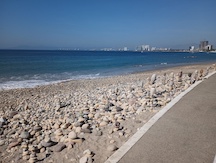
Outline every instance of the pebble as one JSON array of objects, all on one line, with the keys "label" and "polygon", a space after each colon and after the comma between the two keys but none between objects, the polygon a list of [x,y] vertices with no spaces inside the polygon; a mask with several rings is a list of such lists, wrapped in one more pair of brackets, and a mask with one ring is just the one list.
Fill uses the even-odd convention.
[{"label": "pebble", "polygon": [[0,140],[0,146],[4,145],[5,143],[5,141],[4,140]]},{"label": "pebble", "polygon": [[12,118],[17,114],[19,113],[16,111],[12,111],[9,113],[9,117]]},{"label": "pebble", "polygon": [[82,129],[81,127],[76,127],[75,131],[77,132],[75,133],[80,133]]},{"label": "pebble", "polygon": [[116,107],[116,110],[117,112],[121,112],[123,109],[120,107]]},{"label": "pebble", "polygon": [[91,133],[91,130],[89,129],[81,129],[81,132],[86,133]]},{"label": "pebble", "polygon": [[139,107],[136,112],[137,114],[141,114],[144,109],[141,107]]},{"label": "pebble", "polygon": [[40,153],[44,153],[46,149],[47,148],[42,147],[40,150]]},{"label": "pebble", "polygon": [[29,160],[30,156],[28,155],[26,155],[21,158],[24,160]]},{"label": "pebble", "polygon": [[60,128],[60,124],[59,123],[55,123],[53,127],[56,129],[59,129]]},{"label": "pebble", "polygon": [[83,139],[74,139],[72,140],[71,141],[71,142],[78,143],[82,143],[83,141]]},{"label": "pebble", "polygon": [[12,149],[11,148],[16,146],[21,142],[16,141],[14,142],[13,142],[8,145],[8,149]]},{"label": "pebble", "polygon": [[88,149],[84,151],[83,154],[89,156],[90,156],[92,152]]},{"label": "pebble", "polygon": [[41,144],[43,147],[50,147],[56,144],[57,144],[57,143],[50,140],[49,141],[45,142],[47,141],[42,141]]},{"label": "pebble", "polygon": [[123,136],[125,134],[123,132],[119,132],[119,136]]},{"label": "pebble", "polygon": [[80,158],[79,163],[88,163],[88,157],[86,156],[84,156]]},{"label": "pebble", "polygon": [[34,128],[33,128],[36,132],[42,130],[42,127],[40,126],[34,126]]},{"label": "pebble", "polygon": [[155,88],[151,88],[150,91],[150,96],[153,97],[156,92],[156,89]]},{"label": "pebble", "polygon": [[103,134],[102,131],[94,131],[95,136],[101,136]]},{"label": "pebble", "polygon": [[73,148],[73,144],[69,143],[68,142],[66,146],[68,150],[69,149],[72,149]]},{"label": "pebble", "polygon": [[19,137],[25,139],[31,138],[30,137],[30,136],[29,132],[25,131],[21,132],[21,133]]},{"label": "pebble", "polygon": [[130,134],[132,131],[130,129],[126,129],[125,132],[125,133]]},{"label": "pebble", "polygon": [[56,137],[57,136],[59,136],[63,135],[63,133],[61,129],[57,129],[55,132]]},{"label": "pebble", "polygon": [[130,98],[128,102],[130,106],[134,105],[136,103],[136,99],[132,98]]},{"label": "pebble", "polygon": [[154,84],[156,80],[156,76],[157,78],[156,74],[153,74],[151,77],[151,79],[150,84]]},{"label": "pebble", "polygon": [[37,157],[35,153],[32,153],[30,156],[29,162],[32,163],[38,162],[37,161]]},{"label": "pebble", "polygon": [[142,123],[142,121],[140,120],[135,120],[136,123]]},{"label": "pebble", "polygon": [[109,146],[108,144],[107,150],[110,151],[114,151],[118,149],[116,145],[114,144],[110,144]]},{"label": "pebble", "polygon": [[112,139],[113,140],[110,140],[111,145],[112,144],[116,141]]},{"label": "pebble", "polygon": [[1,123],[6,124],[7,122],[6,118],[2,117],[0,117],[0,122],[3,122]]},{"label": "pebble", "polygon": [[0,135],[3,135],[4,131],[2,127],[1,129],[1,121],[0,124]]},{"label": "pebble", "polygon": [[83,126],[82,124],[82,129],[88,129],[89,128],[89,124],[84,124]]},{"label": "pebble", "polygon": [[72,139],[76,139],[77,138],[77,134],[73,131],[72,131],[68,134],[68,138]]},{"label": "pebble", "polygon": [[66,149],[66,145],[65,144],[60,142],[61,143],[59,143],[56,145],[51,147],[51,150],[55,152],[61,152],[65,147]]},{"label": "pebble", "polygon": [[107,122],[106,121],[102,121],[100,124],[101,128],[102,127],[107,125]]}]

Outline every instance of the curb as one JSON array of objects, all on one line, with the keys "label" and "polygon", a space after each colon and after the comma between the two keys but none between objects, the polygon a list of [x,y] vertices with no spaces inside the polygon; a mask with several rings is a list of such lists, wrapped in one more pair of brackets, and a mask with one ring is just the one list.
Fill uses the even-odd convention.
[{"label": "curb", "polygon": [[216,155],[215,155],[213,163],[216,163]]},{"label": "curb", "polygon": [[[153,125],[169,110],[184,96],[188,93],[198,85],[204,81],[203,79],[202,81],[198,81],[194,84],[192,85],[186,90],[177,96],[169,103],[157,113],[146,123],[126,142],[115,152],[104,162],[106,163],[116,163],[132,148],[134,144],[138,142],[138,141]],[[211,73],[205,77],[204,78],[204,79],[208,79],[208,78],[216,73],[216,72],[213,72]],[[213,163],[216,163],[216,157],[215,160]]]}]

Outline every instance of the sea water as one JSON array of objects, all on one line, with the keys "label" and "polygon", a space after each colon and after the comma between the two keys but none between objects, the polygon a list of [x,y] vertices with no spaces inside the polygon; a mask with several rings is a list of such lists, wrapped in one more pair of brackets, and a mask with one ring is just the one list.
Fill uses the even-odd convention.
[{"label": "sea water", "polygon": [[102,51],[62,51],[58,50],[54,51],[44,50],[0,50],[0,89],[24,88],[47,84],[76,79],[88,79],[112,76],[121,75],[157,69],[182,65],[211,62],[216,62],[216,53],[198,53],[176,52],[138,52],[108,51],[110,52]]}]

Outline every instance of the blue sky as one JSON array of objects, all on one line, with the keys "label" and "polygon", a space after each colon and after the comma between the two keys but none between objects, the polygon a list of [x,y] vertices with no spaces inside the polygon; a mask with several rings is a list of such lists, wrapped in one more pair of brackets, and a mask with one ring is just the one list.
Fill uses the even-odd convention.
[{"label": "blue sky", "polygon": [[126,46],[133,50],[137,45],[147,44],[158,47],[186,48],[191,45],[198,45],[201,40],[207,40],[216,47],[216,0],[138,0],[76,0],[15,0],[0,0],[0,48],[45,49],[72,48],[89,49],[98,49],[107,47],[120,48]]}]

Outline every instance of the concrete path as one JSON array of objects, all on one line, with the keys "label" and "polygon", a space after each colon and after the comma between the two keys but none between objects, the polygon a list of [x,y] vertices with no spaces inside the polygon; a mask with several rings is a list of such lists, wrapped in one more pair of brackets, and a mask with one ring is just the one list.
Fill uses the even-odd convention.
[{"label": "concrete path", "polygon": [[176,104],[172,108],[150,128],[147,132],[122,158],[118,163],[213,163],[216,152],[216,73],[208,79],[204,81],[187,94]]}]

